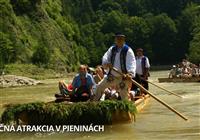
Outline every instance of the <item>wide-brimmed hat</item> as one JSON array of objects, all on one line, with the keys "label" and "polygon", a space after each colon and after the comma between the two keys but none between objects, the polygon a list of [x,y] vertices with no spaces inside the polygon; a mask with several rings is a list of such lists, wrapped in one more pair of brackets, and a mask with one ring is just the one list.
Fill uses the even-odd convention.
[{"label": "wide-brimmed hat", "polygon": [[115,36],[113,37],[125,37],[123,38],[127,37],[123,34],[119,32],[115,33]]}]

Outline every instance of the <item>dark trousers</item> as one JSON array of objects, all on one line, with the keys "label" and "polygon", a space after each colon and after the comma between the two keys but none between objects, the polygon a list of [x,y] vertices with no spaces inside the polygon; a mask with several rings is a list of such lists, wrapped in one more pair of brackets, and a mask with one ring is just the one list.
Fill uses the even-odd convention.
[{"label": "dark trousers", "polygon": [[86,101],[91,98],[90,97],[91,94],[89,88],[86,86],[82,86],[78,88],[75,92],[75,93],[72,94],[71,97],[70,96],[72,102]]},{"label": "dark trousers", "polygon": [[[143,86],[144,88],[148,90],[149,88],[149,86],[147,81],[143,79],[143,75],[140,75],[136,74],[135,78],[132,79],[134,80]],[[132,84],[132,86],[131,90],[136,90],[138,87],[136,85]]]}]

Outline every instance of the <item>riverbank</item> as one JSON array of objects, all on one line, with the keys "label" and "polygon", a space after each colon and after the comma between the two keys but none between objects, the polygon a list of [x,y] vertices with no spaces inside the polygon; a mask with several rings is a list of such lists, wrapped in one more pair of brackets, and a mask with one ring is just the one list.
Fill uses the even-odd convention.
[{"label": "riverbank", "polygon": [[[0,88],[9,87],[26,86],[30,86],[40,84],[42,84],[41,80],[56,79],[63,78],[61,79],[70,78],[74,78],[72,77],[76,74],[73,72],[67,72],[64,67],[62,70],[58,70],[48,69],[43,67],[39,67],[35,65],[31,64],[8,64],[10,65],[6,65],[1,73],[2,74],[0,77]],[[152,66],[151,70],[153,71],[157,71],[160,69],[167,69],[171,66]]]},{"label": "riverbank", "polygon": [[41,82],[38,80],[37,80],[30,78],[21,76],[11,75],[3,75],[1,76],[0,77],[0,88],[12,87],[23,86],[29,86],[41,84],[43,83]]},{"label": "riverbank", "polygon": [[8,64],[10,65],[5,65],[5,67],[1,70],[0,74],[9,75],[15,75],[20,76],[27,77],[38,80],[50,79],[54,79],[64,77],[66,77],[66,75],[69,75],[69,72],[65,70],[65,68],[58,70],[47,68],[41,67],[31,64]]},{"label": "riverbank", "polygon": [[[42,67],[39,67],[35,65],[31,64],[9,64],[4,67],[2,71],[2,68],[0,71],[0,75],[4,74],[7,75],[14,75],[27,77],[38,80],[51,79],[53,79],[65,77],[69,75],[74,75],[76,74],[73,72],[77,70],[71,71],[67,71],[64,67],[61,69],[56,68],[54,69],[50,69]],[[150,72],[151,71],[169,70],[170,70],[172,65],[161,65],[159,66],[151,66]]]},{"label": "riverbank", "polygon": [[58,70],[48,69],[43,67],[39,67],[35,65],[31,64],[8,64],[10,65],[5,65],[5,67],[4,68],[0,70],[0,88],[9,87],[28,86],[42,84],[41,80],[54,79],[56,79],[70,77],[70,78],[74,76],[76,74],[72,72],[68,73],[65,69],[63,69],[59,71]]}]

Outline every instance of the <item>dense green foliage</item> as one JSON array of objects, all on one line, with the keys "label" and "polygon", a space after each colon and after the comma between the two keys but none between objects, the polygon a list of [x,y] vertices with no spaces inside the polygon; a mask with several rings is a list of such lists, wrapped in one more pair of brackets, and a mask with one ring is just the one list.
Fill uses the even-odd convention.
[{"label": "dense green foliage", "polygon": [[17,105],[7,108],[2,115],[1,120],[3,124],[17,123],[19,116],[22,112],[26,112],[27,114],[28,120],[28,124],[40,125],[44,124],[48,125],[52,125],[77,124],[111,124],[112,122],[112,113],[117,110],[128,112],[128,111],[133,114],[136,113],[136,109],[133,103],[132,103],[128,101],[116,101],[106,100],[108,101],[98,102],[81,102],[72,104],[58,103],[32,103]]},{"label": "dense green foliage", "polygon": [[40,66],[55,69],[64,66],[67,71],[74,70],[79,63],[86,63],[89,65],[94,66],[101,63],[101,58],[104,53],[113,42],[113,36],[115,32],[122,32],[127,35],[127,43],[134,49],[140,47],[145,49],[145,53],[150,59],[152,64],[156,65],[169,64],[179,62],[182,58],[187,57],[192,61],[196,63],[200,63],[200,39],[199,35],[200,21],[200,0],[114,0],[50,0],[46,1],[42,0],[0,0],[0,65],[2,69],[4,64],[15,63],[33,63]]}]

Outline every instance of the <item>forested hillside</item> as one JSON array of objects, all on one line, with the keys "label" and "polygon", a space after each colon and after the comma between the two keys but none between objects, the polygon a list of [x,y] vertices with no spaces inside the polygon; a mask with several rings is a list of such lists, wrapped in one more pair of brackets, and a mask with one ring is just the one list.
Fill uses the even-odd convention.
[{"label": "forested hillside", "polygon": [[41,67],[57,69],[63,68],[69,71],[74,70],[77,64],[81,63],[85,63],[91,66],[94,66],[101,63],[101,58],[104,53],[113,42],[113,36],[115,32],[123,32],[127,37],[127,43],[134,49],[140,47],[144,48],[146,54],[150,59],[152,64],[157,65],[172,64],[181,61],[181,59],[186,57],[195,63],[200,63],[200,0],[0,0],[0,61],[1,69],[5,64],[16,63],[36,64]]}]

